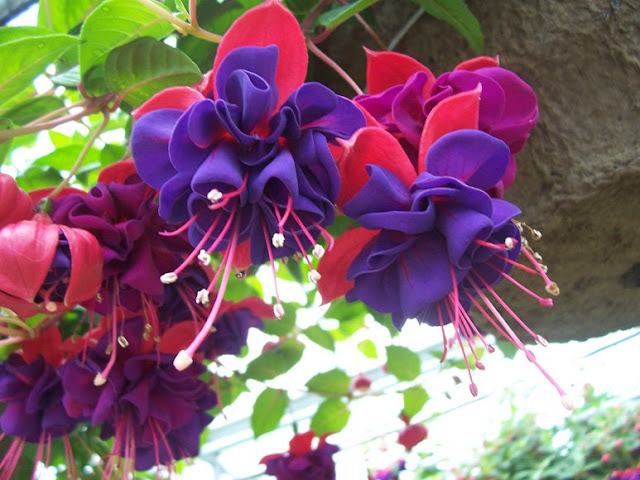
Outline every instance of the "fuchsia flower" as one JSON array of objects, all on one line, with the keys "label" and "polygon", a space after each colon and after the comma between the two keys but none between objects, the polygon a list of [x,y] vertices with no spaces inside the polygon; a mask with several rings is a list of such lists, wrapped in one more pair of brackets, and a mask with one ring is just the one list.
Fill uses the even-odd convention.
[{"label": "fuchsia flower", "polygon": [[[170,285],[196,256],[204,263],[213,252],[222,252],[222,264],[206,291],[211,295],[219,279],[220,285],[208,321],[190,345],[177,356],[175,366],[180,369],[185,368],[206,337],[217,317],[229,276],[239,248],[248,244],[251,262],[255,265],[270,261],[275,275],[275,259],[299,253],[309,262],[314,280],[318,277],[305,252],[312,246],[317,257],[324,252],[315,239],[333,222],[339,186],[339,174],[328,144],[338,139],[347,139],[364,124],[364,116],[354,104],[318,83],[303,83],[308,61],[304,37],[294,16],[277,1],[270,0],[250,10],[238,19],[226,33],[217,51],[208,99],[198,90],[184,87],[160,92],[139,109],[131,138],[132,153],[139,173],[143,180],[159,191],[159,212],[170,224],[184,224],[178,231],[187,230],[194,251],[181,266],[162,275],[163,282]],[[275,314],[282,317],[283,308],[276,293]]]},{"label": "fuchsia flower", "polygon": [[[338,201],[345,214],[356,220],[361,226],[338,238],[334,249],[321,260],[318,269],[322,277],[318,287],[325,303],[346,293],[347,301],[360,300],[377,311],[391,314],[396,328],[401,328],[408,317],[432,325],[454,324],[456,338],[468,363],[463,343],[464,338],[475,358],[474,341],[476,336],[486,343],[467,312],[472,305],[509,340],[525,352],[528,358],[547,376],[563,398],[563,403],[570,405],[565,393],[548,375],[511,329],[492,302],[497,302],[540,343],[546,343],[544,339],[530,330],[496,293],[492,286],[505,278],[519,287],[544,306],[552,306],[551,299],[538,296],[512,278],[508,272],[515,266],[542,277],[550,294],[557,294],[558,290],[523,239],[514,217],[521,212],[516,206],[488,194],[502,179],[509,163],[510,149],[504,142],[482,131],[465,129],[469,118],[478,118],[480,89],[448,97],[427,118],[422,136],[425,156],[417,170],[397,140],[389,133],[377,127],[368,127],[361,130],[348,142],[344,142],[345,152],[339,163],[343,187]],[[533,264],[533,269],[515,262],[520,254],[524,254]],[[471,393],[478,392],[469,371]]]},{"label": "fuchsia flower", "polygon": [[412,58],[395,52],[375,52],[367,50],[367,82],[368,94],[356,97],[355,101],[369,113],[384,128],[398,138],[411,161],[422,170],[426,152],[422,146],[426,120],[429,115],[443,100],[464,92],[469,92],[480,86],[482,92],[477,118],[468,118],[469,123],[465,128],[478,128],[506,142],[510,149],[511,154],[508,167],[493,194],[500,197],[504,188],[508,188],[515,176],[515,154],[522,150],[531,130],[538,121],[537,99],[531,87],[513,72],[498,66],[498,58],[480,57],[462,63],[451,72],[447,72],[436,78],[429,69]]},{"label": "fuchsia flower", "polygon": [[6,174],[0,174],[0,228],[19,221],[31,219],[33,215],[33,209],[32,202],[28,195],[21,189],[18,186],[13,178]]},{"label": "fuchsia flower", "polygon": [[[116,456],[122,456],[124,477],[134,469],[144,471],[155,465],[163,465],[182,458],[196,456],[199,450],[201,433],[213,418],[206,412],[217,404],[216,396],[205,382],[198,378],[207,369],[197,361],[182,373],[172,367],[172,356],[161,353],[153,349],[153,340],[145,336],[145,322],[141,317],[125,320],[120,329],[120,334],[114,348],[110,335],[105,335],[95,347],[67,362],[62,370],[62,383],[64,387],[63,403],[66,409],[73,417],[90,422],[92,426],[102,425],[101,436],[104,440],[114,436],[113,455],[109,460],[105,474],[107,478],[116,466]],[[118,349],[116,361],[104,385],[96,386],[93,381],[110,360],[109,349]]]},{"label": "fuchsia flower", "polygon": [[4,226],[0,231],[0,306],[11,309],[19,316],[25,318],[40,313],[60,312],[95,297],[102,280],[102,257],[99,245],[95,237],[83,230],[55,224],[45,215],[38,215],[31,220],[24,220]]},{"label": "fuchsia flower", "polygon": [[335,480],[335,463],[332,457],[339,450],[337,446],[327,443],[324,436],[320,438],[316,448],[311,448],[315,434],[310,431],[303,434],[296,434],[290,442],[290,449],[287,453],[270,455],[260,461],[266,465],[266,474],[275,476],[279,480]]}]

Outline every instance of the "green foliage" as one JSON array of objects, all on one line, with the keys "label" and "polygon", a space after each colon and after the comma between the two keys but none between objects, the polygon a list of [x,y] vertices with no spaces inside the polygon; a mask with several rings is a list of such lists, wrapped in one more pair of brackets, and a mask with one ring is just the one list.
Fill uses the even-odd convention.
[{"label": "green foliage", "polygon": [[367,339],[362,341],[358,344],[358,350],[363,353],[366,357],[374,359],[378,358],[377,350],[375,344],[372,340]]},{"label": "green foliage", "polygon": [[434,17],[444,21],[453,26],[469,43],[478,54],[482,53],[484,49],[484,39],[479,21],[469,9],[464,0],[412,0],[418,4],[428,13]]},{"label": "green foliage", "polygon": [[389,346],[386,348],[387,362],[386,366],[388,371],[401,381],[411,381],[419,376],[421,369],[421,362],[418,355],[407,348],[399,346]]},{"label": "green foliage", "polygon": [[308,381],[306,385],[310,392],[317,393],[324,396],[347,396],[350,392],[351,379],[343,370],[335,369],[324,373],[317,374]]},{"label": "green foliage", "polygon": [[354,2],[344,5],[340,5],[326,11],[319,16],[317,23],[325,27],[326,29],[331,30],[336,28],[341,24],[348,20],[363,10],[378,2],[380,0],[358,0]]},{"label": "green foliage", "polygon": [[[630,451],[640,445],[640,436],[633,427],[640,421],[640,405],[637,401],[621,403],[606,395],[595,395],[592,388],[588,386],[585,390],[585,405],[577,409],[560,424],[545,429],[539,426],[537,416],[532,414],[518,414],[503,424],[498,437],[485,443],[483,449],[478,452],[477,461],[472,464],[459,466],[454,473],[461,479],[488,480],[494,478],[520,480],[601,480],[607,478],[613,470],[620,470],[634,466],[637,462]],[[418,478],[427,479],[442,479],[446,472],[426,470]],[[606,453],[611,457],[606,462],[601,459]]]},{"label": "green foliage", "polygon": [[267,388],[258,396],[255,402],[253,412],[251,418],[251,426],[256,438],[275,429],[278,425],[285,412],[286,409],[289,404],[289,399],[287,391]]},{"label": "green foliage", "polygon": [[335,398],[329,398],[322,403],[312,418],[310,428],[319,436],[330,433],[336,433],[342,430],[348,422],[350,415],[350,411],[347,405],[341,399]]},{"label": "green foliage", "polygon": [[406,389],[403,393],[403,409],[402,413],[409,419],[418,414],[429,399],[429,395],[423,387],[417,385]]},{"label": "green foliage", "polygon": [[39,0],[38,25],[60,33],[66,33],[81,23],[91,9],[100,3],[103,0]]},{"label": "green foliage", "polygon": [[108,56],[105,69],[106,83],[109,90],[120,95],[123,100],[134,106],[138,106],[159,91],[172,86],[186,86],[196,84],[201,78],[201,73],[198,67],[186,54],[159,41],[149,37],[142,37],[115,49]]},{"label": "green foliage", "polygon": [[295,340],[288,340],[264,352],[258,357],[248,364],[245,374],[246,377],[261,381],[270,380],[288,371],[299,361],[302,356],[304,348],[303,344]]}]

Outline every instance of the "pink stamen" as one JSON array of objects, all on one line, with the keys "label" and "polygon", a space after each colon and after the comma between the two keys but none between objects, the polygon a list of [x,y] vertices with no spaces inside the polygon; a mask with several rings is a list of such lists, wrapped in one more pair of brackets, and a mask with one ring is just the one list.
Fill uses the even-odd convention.
[{"label": "pink stamen", "polygon": [[538,271],[530,268],[515,261],[503,255],[496,255],[496,257],[514,266],[515,267],[534,275],[538,275]]},{"label": "pink stamen", "polygon": [[52,441],[51,434],[48,434],[47,439],[47,449],[45,461],[44,463],[46,468],[48,468],[50,464],[51,451],[52,447]]},{"label": "pink stamen", "polygon": [[292,205],[293,198],[291,194],[289,194],[287,199],[287,203],[284,214],[283,215],[281,219],[279,220],[278,225],[280,233],[283,233],[284,226],[292,212],[293,212]]},{"label": "pink stamen", "polygon": [[233,262],[238,241],[239,222],[236,222],[231,239],[231,243],[228,252],[229,252],[221,282],[220,288],[216,296],[215,302],[205,324],[196,337],[186,350],[186,353],[191,359],[195,353],[209,334],[220,309],[227,286],[232,267]]},{"label": "pink stamen", "polygon": [[274,283],[274,288],[276,299],[276,305],[281,305],[278,289],[277,276],[276,268],[268,230],[264,221],[262,221],[262,226],[264,237],[269,259],[273,277]]},{"label": "pink stamen", "polygon": [[65,453],[65,457],[68,458],[67,465],[69,476],[71,478],[78,478],[73,451],[69,437],[65,434],[62,438],[64,446]]},{"label": "pink stamen", "polygon": [[501,298],[489,284],[479,275],[474,272],[472,272],[475,276],[499,303],[509,314],[513,318],[515,319],[517,323],[535,339],[539,336],[529,328]]},{"label": "pink stamen", "polygon": [[553,307],[553,300],[549,298],[545,298],[538,295],[526,287],[509,275],[493,264],[489,262],[487,263],[491,268],[499,273],[510,282],[515,285],[521,290],[533,298],[537,300],[540,305],[547,307]]},{"label": "pink stamen", "polygon": [[517,335],[513,331],[488,298],[484,294],[477,284],[472,278],[467,278],[477,293],[495,317],[509,334],[518,348],[524,352],[528,360],[535,365],[538,369],[547,379],[558,392],[562,398],[564,406],[567,394],[560,386],[539,363],[533,354],[533,353],[526,349],[524,345]]},{"label": "pink stamen", "polygon": [[493,348],[492,345],[488,344],[484,337],[479,331],[467,312],[463,309],[461,309],[461,314],[463,318],[466,323],[474,332],[476,337],[480,339],[481,342],[487,350],[491,352]]},{"label": "pink stamen", "polygon": [[312,245],[316,243],[316,241],[314,238],[307,229],[301,220],[295,212],[296,211],[292,211],[291,214],[305,235]]},{"label": "pink stamen", "polygon": [[118,346],[117,339],[117,322],[118,318],[116,305],[119,294],[118,284],[115,282],[113,283],[114,299],[111,317],[112,327],[111,352],[109,361],[106,366],[101,372],[97,374],[94,383],[96,386],[100,386],[104,384],[111,370],[115,364],[117,350]]},{"label": "pink stamen", "polygon": [[192,217],[176,230],[168,232],[169,231],[159,232],[159,235],[164,236],[170,237],[179,235],[181,234],[189,228],[197,219],[200,213],[199,211],[197,214]]},{"label": "pink stamen", "polygon": [[31,480],[35,480],[39,464],[42,460],[44,447],[45,433],[46,432],[42,431],[40,437],[38,444],[36,455],[34,459],[34,464],[32,472]]},{"label": "pink stamen", "polygon": [[212,293],[222,272],[228,261],[229,255],[229,250],[226,250],[223,255],[220,265],[217,270],[215,274],[209,284],[207,288],[207,292]]},{"label": "pink stamen", "polygon": [[[506,244],[496,244],[477,239],[472,240],[477,244],[484,247],[497,250],[507,250],[508,248]],[[516,239],[513,239],[514,244],[516,243]]]},{"label": "pink stamen", "polygon": [[448,349],[447,344],[447,340],[444,328],[444,323],[441,308],[440,302],[438,302],[437,304],[436,302],[436,307],[438,315],[440,325],[443,339],[443,353],[440,360],[440,363],[443,363],[446,357],[447,351]]},{"label": "pink stamen", "polygon": [[556,296],[559,294],[559,290],[557,284],[550,279],[538,261],[534,257],[528,248],[524,248],[521,250],[524,254],[534,266],[538,273],[540,274],[544,281],[546,290],[553,295]]},{"label": "pink stamen", "polygon": [[335,241],[334,237],[325,229],[319,224],[318,223],[314,221],[313,224],[320,232],[322,236],[325,240],[326,241],[328,246],[328,250],[330,251],[334,248]]},{"label": "pink stamen", "polygon": [[305,250],[300,240],[293,229],[293,228],[290,227],[290,231],[294,238],[302,255],[310,270],[314,270],[314,267]]},{"label": "pink stamen", "polygon": [[213,243],[207,250],[207,254],[211,255],[224,239],[228,231],[231,226],[237,210],[237,204],[232,210],[226,223],[222,230]]},{"label": "pink stamen", "polygon": [[192,251],[181,264],[181,265],[172,271],[177,275],[181,275],[180,274],[193,260],[200,252],[212,234],[222,216],[218,215],[213,222],[200,241]]}]

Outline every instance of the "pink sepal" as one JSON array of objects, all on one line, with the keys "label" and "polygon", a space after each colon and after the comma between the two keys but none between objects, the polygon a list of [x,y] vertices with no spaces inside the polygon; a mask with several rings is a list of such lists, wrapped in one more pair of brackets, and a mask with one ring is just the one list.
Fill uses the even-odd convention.
[{"label": "pink sepal", "polygon": [[194,103],[205,98],[199,91],[190,87],[180,86],[178,87],[170,87],[157,93],[135,110],[133,110],[131,114],[136,120],[145,114],[158,109],[171,109],[186,110]]},{"label": "pink sepal", "polygon": [[429,78],[425,85],[424,90],[429,92],[435,81],[435,77],[429,69],[416,60],[409,56],[395,52],[373,51],[365,48],[367,59],[367,69],[366,73],[367,93],[371,95],[382,92],[395,85],[403,85],[409,78],[409,77],[417,72],[425,72]]},{"label": "pink sepal", "polygon": [[65,295],[64,302],[65,307],[70,308],[77,304],[91,299],[99,292],[102,283],[103,255],[101,247],[97,239],[90,233],[84,230],[60,225],[59,227],[65,236],[69,244],[71,260],[71,268],[69,282]]},{"label": "pink sepal", "polygon": [[32,203],[27,193],[20,189],[13,177],[6,174],[0,174],[0,227],[23,220],[29,220],[33,215]]},{"label": "pink sepal", "polygon": [[487,67],[499,67],[499,57],[497,54],[495,57],[485,56],[481,56],[470,59],[462,62],[455,67],[453,71],[462,70],[466,70],[471,71]]}]

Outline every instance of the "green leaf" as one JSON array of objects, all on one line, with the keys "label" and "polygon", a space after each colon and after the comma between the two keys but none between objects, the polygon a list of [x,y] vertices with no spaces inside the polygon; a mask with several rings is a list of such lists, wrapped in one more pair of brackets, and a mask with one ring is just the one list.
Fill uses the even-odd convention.
[{"label": "green leaf", "polygon": [[38,25],[61,33],[66,33],[81,23],[83,20],[96,5],[103,0],[40,0],[38,11]]},{"label": "green leaf", "polygon": [[[112,50],[131,41],[136,38],[147,36],[159,39],[164,37],[173,31],[173,26],[155,12],[136,1],[128,0],[107,0],[92,12],[83,24],[80,37],[81,43],[79,50],[80,71],[83,80],[93,84],[85,87],[91,87],[90,93],[105,93],[101,90],[100,73],[91,75],[91,71],[104,63]],[[158,4],[161,8],[166,9],[163,5]]]},{"label": "green leaf", "polygon": [[[71,168],[78,158],[84,146],[80,144],[71,144],[57,148],[57,149],[52,152],[38,159],[32,163],[31,167],[39,167],[43,168],[50,167],[59,171],[64,170],[70,170]],[[87,154],[84,161],[88,164],[90,163],[97,162],[99,158],[99,151],[93,147]]]},{"label": "green leaf", "polygon": [[47,29],[33,26],[11,26],[7,27],[0,27],[0,44],[21,39],[30,38],[36,36],[48,35],[54,33]]},{"label": "green leaf", "polygon": [[286,409],[289,404],[289,398],[287,392],[283,390],[267,388],[260,394],[256,400],[251,418],[251,425],[255,438],[256,438],[275,429],[278,425],[284,414]]},{"label": "green leaf", "polygon": [[312,392],[325,396],[337,396],[348,395],[350,392],[351,378],[342,370],[338,369],[334,369],[327,372],[321,373],[314,376],[307,382],[306,387]]},{"label": "green leaf", "polygon": [[378,356],[377,350],[374,342],[370,339],[366,339],[358,343],[358,350],[362,353],[368,358],[376,359]]},{"label": "green leaf", "polygon": [[16,178],[17,184],[24,190],[29,191],[57,185],[62,179],[61,175],[56,169],[49,167],[38,167],[29,168],[20,176]]},{"label": "green leaf", "polygon": [[107,85],[110,90],[120,95],[123,99],[134,107],[141,104],[157,92],[166,88],[174,86],[192,85],[200,80],[202,75],[196,64],[182,52],[150,37],[142,37],[113,50],[107,58],[105,72]]},{"label": "green leaf", "polygon": [[482,54],[484,47],[484,40],[480,24],[476,17],[469,9],[464,0],[412,0],[421,6],[428,13],[434,17],[444,21],[453,26],[469,43],[478,54]]},{"label": "green leaf", "polygon": [[497,340],[497,346],[504,356],[510,359],[513,359],[519,350],[518,348],[509,341],[500,339],[501,340]]},{"label": "green leaf", "polygon": [[290,370],[301,358],[304,350],[304,345],[294,340],[288,340],[274,348],[263,353],[248,364],[245,374],[246,377],[261,381],[270,380]]},{"label": "green leaf", "polygon": [[307,336],[310,340],[324,348],[331,351],[335,351],[335,341],[332,335],[327,331],[318,326],[319,325],[314,325],[302,331],[303,334]]},{"label": "green leaf", "polygon": [[63,98],[51,96],[44,96],[29,99],[20,103],[1,115],[3,117],[11,119],[14,125],[21,126],[26,124],[48,113],[58,109],[64,106]]},{"label": "green leaf", "polygon": [[[12,150],[13,139],[10,139],[0,144],[0,166],[4,164],[5,161],[9,156]],[[3,130],[13,128],[14,126],[10,119],[0,118],[0,130]]]},{"label": "green leaf", "polygon": [[350,412],[347,405],[341,400],[337,398],[331,398],[324,401],[318,408],[312,418],[310,427],[318,437],[325,434],[336,433],[342,430],[346,425],[350,416]]},{"label": "green leaf", "polygon": [[403,413],[406,417],[410,419],[420,411],[428,400],[429,396],[425,389],[420,386],[414,386],[407,389],[403,392],[403,398],[404,402]]},{"label": "green leaf", "polygon": [[296,319],[297,313],[295,308],[285,306],[285,314],[283,318],[279,319],[269,319],[264,321],[264,326],[263,331],[270,335],[275,335],[280,337],[288,334],[292,331],[296,324]]},{"label": "green leaf", "polygon": [[76,88],[81,81],[80,70],[78,65],[77,65],[66,71],[52,77],[50,79],[54,84],[63,86],[69,88]]},{"label": "green leaf", "polygon": [[45,67],[54,62],[69,49],[77,44],[78,38],[67,35],[54,34],[29,37],[11,41],[0,45],[0,57],[2,61],[2,67],[0,71],[0,105],[31,85],[33,78],[44,71]]},{"label": "green leaf", "polygon": [[359,0],[349,4],[336,7],[326,11],[318,17],[317,23],[330,30],[334,29],[338,26],[351,18],[356,14],[377,2],[379,0]]},{"label": "green leaf", "polygon": [[213,381],[213,388],[219,398],[218,405],[210,411],[214,415],[220,412],[221,407],[223,409],[229,406],[243,393],[249,391],[244,381],[237,375],[232,375],[234,376],[223,378],[219,377]]},{"label": "green leaf", "polygon": [[415,379],[420,374],[421,368],[421,364],[420,357],[414,352],[404,347],[398,346],[387,346],[386,350],[387,356],[387,370],[401,381],[410,381]]}]

